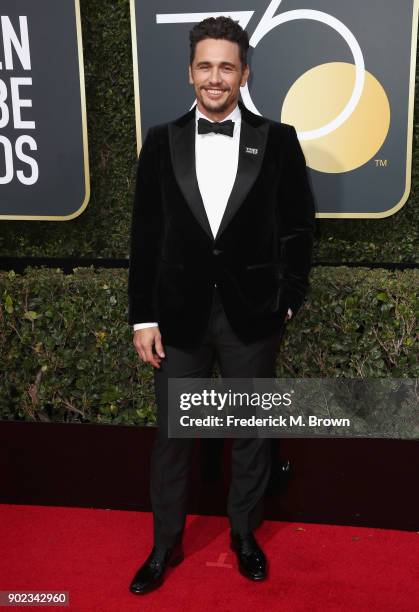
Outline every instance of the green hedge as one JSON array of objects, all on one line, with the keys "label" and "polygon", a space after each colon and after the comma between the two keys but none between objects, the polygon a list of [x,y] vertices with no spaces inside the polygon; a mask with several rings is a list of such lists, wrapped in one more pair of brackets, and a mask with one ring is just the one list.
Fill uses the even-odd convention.
[{"label": "green hedge", "polygon": [[[84,53],[92,195],[87,209],[76,219],[65,222],[37,221],[0,221],[0,256],[103,257],[127,258],[129,249],[129,229],[136,155],[134,101],[129,5],[129,0],[81,0],[81,9]],[[411,197],[400,212],[385,219],[363,220],[319,220],[315,249],[316,260],[334,262],[406,262],[417,261],[414,243],[418,221],[419,166],[416,154],[419,135],[418,122],[416,113],[414,133],[414,158]],[[187,43],[185,39],[185,61],[187,61]],[[416,87],[416,103],[419,95],[419,87]]]},{"label": "green hedge", "polygon": [[[24,274],[0,272],[0,355],[1,369],[0,419],[9,420],[83,422],[123,424],[155,424],[155,411],[152,366],[141,364],[132,343],[132,330],[127,321],[127,270],[98,270],[78,268],[69,276],[57,270],[27,268]],[[418,377],[417,351],[414,344],[416,325],[418,270],[390,272],[382,269],[340,268],[314,268],[312,275],[312,286],[309,298],[295,319],[288,324],[278,359],[277,375],[281,377],[330,377],[395,378]]]}]

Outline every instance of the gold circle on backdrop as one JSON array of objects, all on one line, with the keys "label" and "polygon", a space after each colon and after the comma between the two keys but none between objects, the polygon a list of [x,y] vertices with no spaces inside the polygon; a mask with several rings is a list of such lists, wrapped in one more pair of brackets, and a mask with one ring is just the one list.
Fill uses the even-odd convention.
[{"label": "gold circle on backdrop", "polygon": [[[327,173],[340,173],[356,169],[372,159],[382,145],[387,135],[390,123],[390,105],[385,91],[380,82],[366,70],[364,88],[358,104],[354,111],[342,125],[330,133],[315,139],[301,141],[307,164],[310,168]],[[355,80],[355,66],[341,61],[319,65],[309,70],[298,78],[291,87],[287,94],[282,108],[281,121],[294,125],[297,131],[303,131],[317,129],[333,120],[343,109],[351,96]]]}]

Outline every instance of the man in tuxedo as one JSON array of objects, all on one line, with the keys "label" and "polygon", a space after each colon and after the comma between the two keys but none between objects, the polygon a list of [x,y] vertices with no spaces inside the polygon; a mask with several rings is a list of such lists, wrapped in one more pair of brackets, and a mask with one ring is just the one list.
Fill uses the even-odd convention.
[{"label": "man in tuxedo", "polygon": [[[229,17],[208,18],[191,28],[189,82],[194,87],[197,106],[176,120],[150,128],[139,155],[132,221],[129,278],[129,323],[134,325],[134,345],[141,359],[154,367],[158,427],[151,459],[150,487],[154,524],[154,547],[130,584],[131,593],[142,594],[160,586],[168,568],[183,561],[182,536],[184,530],[191,451],[194,439],[168,438],[168,379],[172,377],[209,378],[216,359],[223,378],[275,377],[276,356],[286,319],[297,314],[309,287],[315,210],[307,175],[305,159],[293,126],[273,121],[250,112],[237,98],[249,75],[247,33]],[[267,560],[253,533],[262,520],[263,500],[270,475],[270,440],[265,438],[236,438],[232,448],[232,477],[227,507],[230,524],[230,545],[237,555],[239,572],[253,581],[267,577]]]}]

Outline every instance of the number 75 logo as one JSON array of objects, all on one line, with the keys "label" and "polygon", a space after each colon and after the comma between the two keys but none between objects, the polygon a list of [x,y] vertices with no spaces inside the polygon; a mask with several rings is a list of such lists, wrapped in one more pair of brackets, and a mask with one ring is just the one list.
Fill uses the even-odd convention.
[{"label": "number 75 logo", "polygon": [[[361,211],[344,215],[342,211],[331,212],[323,216],[387,216],[400,208],[407,199],[410,188],[410,177],[405,174],[411,160],[413,119],[415,52],[419,0],[408,0],[403,18],[398,11],[399,25],[410,44],[410,56],[396,57],[396,51],[382,35],[381,20],[385,21],[392,10],[388,23],[388,32],[394,30],[394,5],[392,0],[383,0],[380,7],[382,14],[375,14],[370,6],[360,1],[341,5],[332,0],[311,0],[311,6],[321,5],[323,9],[330,5],[329,11],[297,7],[301,0],[271,0],[261,17],[256,21],[255,13],[260,14],[260,0],[254,10],[182,12],[172,13],[154,10],[153,15],[159,38],[164,37],[164,27],[178,24],[197,23],[208,17],[229,16],[249,32],[249,41],[255,58],[266,55],[266,39],[272,46],[272,38],[280,42],[287,29],[284,25],[293,22],[294,31],[302,23],[304,33],[311,32],[311,36],[288,38],[289,43],[307,51],[307,69],[302,72],[297,66],[293,82],[289,80],[293,62],[292,49],[286,58],[278,59],[288,71],[285,81],[293,83],[281,98],[277,116],[270,118],[294,125],[306,158],[307,166],[321,175],[349,175],[351,171],[373,167],[376,172],[381,170],[380,181],[386,172],[394,183],[396,176],[388,171],[395,167],[397,158],[399,176],[405,175],[404,193],[394,206],[394,197],[386,186],[374,205],[375,209],[364,215]],[[241,89],[241,96],[246,108],[257,114],[264,114],[263,99],[268,100],[275,96],[275,82],[268,83],[269,92],[250,90],[248,83]],[[405,119],[403,124],[400,102],[402,87],[392,87],[395,73],[403,72],[410,59],[409,83],[404,82]],[[398,131],[400,143],[404,139],[404,160],[394,145],[391,130]],[[335,41],[333,47],[315,38],[319,32],[326,32],[329,40]],[[263,65],[267,67],[276,61],[276,57],[265,56]],[[348,57],[350,61],[334,61],[338,51]],[[330,47],[330,61],[324,62],[324,50]],[[380,210],[386,197],[393,200],[384,210]],[[380,54],[371,54],[371,47],[381,47]],[[212,3],[202,0],[199,4],[203,7]],[[411,20],[407,20],[409,3]],[[159,3],[171,7],[172,3]],[[155,5],[150,1],[150,11]]]}]

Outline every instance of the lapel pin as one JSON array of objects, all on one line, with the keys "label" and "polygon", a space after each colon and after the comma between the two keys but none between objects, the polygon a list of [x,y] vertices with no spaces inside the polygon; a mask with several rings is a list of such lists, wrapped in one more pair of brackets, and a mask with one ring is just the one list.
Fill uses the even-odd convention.
[{"label": "lapel pin", "polygon": [[256,148],[246,147],[246,153],[251,153],[249,154],[257,155],[258,153],[258,149]]}]

